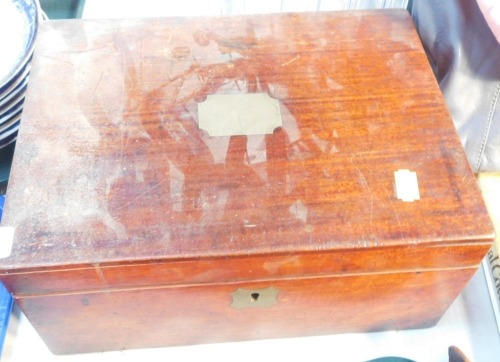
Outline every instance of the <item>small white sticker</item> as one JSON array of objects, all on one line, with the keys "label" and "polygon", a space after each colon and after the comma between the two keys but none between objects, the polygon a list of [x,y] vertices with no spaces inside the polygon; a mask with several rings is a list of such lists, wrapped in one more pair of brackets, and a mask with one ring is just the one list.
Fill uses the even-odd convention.
[{"label": "small white sticker", "polygon": [[401,169],[394,172],[396,193],[396,197],[401,200],[405,202],[412,202],[416,200],[420,200],[420,196],[417,177],[417,173],[406,169]]},{"label": "small white sticker", "polygon": [[6,258],[10,256],[12,251],[14,236],[14,227],[10,227],[6,226],[7,227],[0,227],[0,259]]}]

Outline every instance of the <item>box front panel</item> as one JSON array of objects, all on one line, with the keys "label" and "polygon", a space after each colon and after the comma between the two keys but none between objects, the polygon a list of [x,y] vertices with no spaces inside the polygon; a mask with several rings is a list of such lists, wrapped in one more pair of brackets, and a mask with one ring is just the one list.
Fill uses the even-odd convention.
[{"label": "box front panel", "polygon": [[331,252],[311,253],[288,255],[243,256],[236,258],[209,258],[200,260],[170,261],[152,261],[145,263],[122,265],[102,265],[96,264],[91,267],[84,267],[68,269],[63,268],[32,272],[28,271],[11,272],[1,277],[2,281],[17,298],[54,294],[81,293],[128,288],[159,287],[169,285],[183,285],[257,281],[289,278],[298,279],[307,277],[324,276],[361,275],[369,273],[395,273],[405,271],[434,271],[438,266],[442,269],[461,267],[477,268],[479,261],[491,246],[486,243],[472,243],[461,245],[447,245],[441,246],[429,245],[377,248],[364,248]]},{"label": "box front panel", "polygon": [[316,278],[255,283],[218,284],[183,287],[141,289],[27,298],[17,300],[30,321],[54,353],[61,354],[152,347],[315,335],[348,332],[365,332],[394,329],[426,327],[435,323],[455,298],[463,286],[474,273],[474,269],[458,269],[433,272],[415,272],[395,274]]}]

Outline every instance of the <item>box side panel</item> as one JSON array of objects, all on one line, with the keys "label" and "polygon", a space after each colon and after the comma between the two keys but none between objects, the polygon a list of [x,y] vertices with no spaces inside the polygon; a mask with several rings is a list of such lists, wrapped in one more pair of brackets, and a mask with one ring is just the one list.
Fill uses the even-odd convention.
[{"label": "box side panel", "polygon": [[[52,351],[57,354],[77,353],[150,347],[182,345],[258,339],[318,335],[345,332],[366,332],[393,329],[418,328],[434,325],[476,270],[471,268],[467,269],[436,272],[416,272],[391,274],[275,281],[271,283],[267,282],[226,284],[178,288],[150,288],[126,291],[89,293],[69,295],[22,298],[16,300],[30,321]],[[252,307],[250,298],[246,308],[235,309],[233,295],[238,291],[248,293],[247,297],[255,299],[256,289],[259,293],[271,287],[276,291],[275,302],[265,307]]]}]

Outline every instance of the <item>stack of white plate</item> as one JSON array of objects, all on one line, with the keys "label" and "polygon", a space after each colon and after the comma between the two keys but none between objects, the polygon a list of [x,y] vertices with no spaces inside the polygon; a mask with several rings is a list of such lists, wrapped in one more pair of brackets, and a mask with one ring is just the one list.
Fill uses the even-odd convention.
[{"label": "stack of white plate", "polygon": [[30,72],[32,55],[41,11],[37,0],[0,0],[0,148],[7,146],[16,140],[21,118],[22,109]]}]

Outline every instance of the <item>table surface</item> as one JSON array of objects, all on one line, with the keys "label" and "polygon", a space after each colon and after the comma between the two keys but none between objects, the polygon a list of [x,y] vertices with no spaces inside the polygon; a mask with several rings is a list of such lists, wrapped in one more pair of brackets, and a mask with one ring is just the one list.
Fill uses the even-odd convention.
[{"label": "table surface", "polygon": [[[447,350],[450,345],[457,345],[472,361],[496,361],[500,355],[500,337],[494,318],[482,269],[478,271],[475,276],[435,327],[426,329],[362,334],[350,334],[288,339],[269,340],[167,348],[110,352],[84,355],[56,356],[52,355],[23,314],[15,306],[12,314],[1,361],[27,361],[31,360],[58,361],[96,361],[177,360],[198,360],[202,359],[225,361],[232,361],[236,358],[243,361],[268,360],[275,358],[290,361],[302,361],[313,357],[315,361],[326,361],[339,360],[340,355],[342,361],[363,361],[383,356],[399,356],[421,361],[448,361]],[[172,14],[170,8],[156,9],[152,1],[142,1],[140,8],[137,1],[108,1],[87,0],[83,16],[88,18],[143,16]],[[305,1],[299,9],[297,4],[292,10],[308,10],[321,2]],[[193,1],[185,2],[199,15],[206,13],[208,8],[193,7]],[[187,6],[177,7],[178,15],[191,15]],[[274,1],[267,1],[267,6],[274,6]],[[263,1],[258,1],[261,7],[266,6]],[[287,4],[298,3],[290,0]],[[234,3],[246,3],[238,0]]]}]

